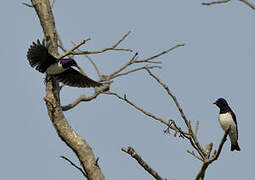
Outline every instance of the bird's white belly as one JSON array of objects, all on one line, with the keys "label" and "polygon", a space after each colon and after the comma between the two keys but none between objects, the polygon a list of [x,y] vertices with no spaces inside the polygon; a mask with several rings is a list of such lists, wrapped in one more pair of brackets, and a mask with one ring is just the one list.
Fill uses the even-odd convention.
[{"label": "bird's white belly", "polygon": [[59,74],[65,71],[67,69],[64,69],[60,63],[56,63],[54,64],[53,64],[47,68],[46,73],[49,75],[54,75]]},{"label": "bird's white belly", "polygon": [[222,114],[219,114],[219,121],[221,126],[224,131],[227,131],[230,126],[229,138],[230,136],[231,142],[236,142],[237,140],[236,124],[235,123],[233,119],[232,118],[231,113],[226,113]]}]

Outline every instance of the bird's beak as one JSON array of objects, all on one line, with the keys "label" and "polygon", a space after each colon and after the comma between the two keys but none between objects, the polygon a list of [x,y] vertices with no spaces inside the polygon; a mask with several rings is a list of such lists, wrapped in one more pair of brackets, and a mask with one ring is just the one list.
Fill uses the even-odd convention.
[{"label": "bird's beak", "polygon": [[212,103],[215,104],[216,104],[216,102]]}]

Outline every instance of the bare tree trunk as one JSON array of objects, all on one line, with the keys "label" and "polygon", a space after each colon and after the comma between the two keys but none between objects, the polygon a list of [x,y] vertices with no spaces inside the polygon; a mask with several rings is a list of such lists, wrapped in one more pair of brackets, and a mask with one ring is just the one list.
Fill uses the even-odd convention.
[{"label": "bare tree trunk", "polygon": [[[48,80],[47,76],[46,89],[46,94],[45,101],[49,116],[57,132],[59,137],[73,150],[77,156],[86,174],[87,179],[92,180],[104,180],[105,178],[100,169],[97,163],[97,159],[95,157],[91,148],[84,139],[75,132],[69,124],[64,115],[60,104],[59,97],[59,87],[57,83],[52,79]],[[57,33],[55,25],[54,17],[52,12],[49,0],[31,0],[32,4],[35,9],[40,21],[44,34],[47,46],[49,44],[49,51],[54,55],[58,55],[57,48]]]}]

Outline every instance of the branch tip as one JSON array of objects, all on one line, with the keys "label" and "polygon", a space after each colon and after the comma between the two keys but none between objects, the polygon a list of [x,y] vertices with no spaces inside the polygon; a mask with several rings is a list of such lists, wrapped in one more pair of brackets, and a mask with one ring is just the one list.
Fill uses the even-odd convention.
[{"label": "branch tip", "polygon": [[22,4],[25,6],[32,8],[33,6],[33,5],[26,3],[23,2]]}]

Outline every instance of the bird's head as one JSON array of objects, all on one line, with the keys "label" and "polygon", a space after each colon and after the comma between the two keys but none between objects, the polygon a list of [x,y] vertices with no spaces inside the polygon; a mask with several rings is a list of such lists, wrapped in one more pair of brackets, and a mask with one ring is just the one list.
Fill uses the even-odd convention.
[{"label": "bird's head", "polygon": [[64,58],[59,61],[62,65],[63,67],[64,68],[68,68],[72,66],[76,66],[77,68],[77,64],[75,60],[71,58]]},{"label": "bird's head", "polygon": [[220,108],[228,107],[228,105],[227,101],[223,98],[220,98],[216,100],[217,101],[212,104],[215,104]]}]

